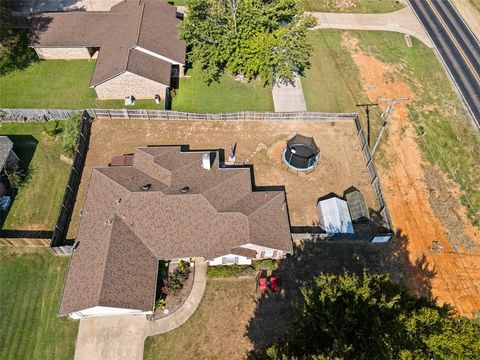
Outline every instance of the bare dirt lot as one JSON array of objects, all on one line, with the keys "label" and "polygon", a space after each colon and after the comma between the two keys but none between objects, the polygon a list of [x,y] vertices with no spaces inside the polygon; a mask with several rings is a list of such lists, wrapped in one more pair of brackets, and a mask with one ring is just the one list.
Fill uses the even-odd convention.
[{"label": "bare dirt lot", "polygon": [[[234,122],[179,121],[95,120],[93,124],[89,150],[70,230],[70,236],[74,237],[78,223],[78,216],[85,194],[92,167],[108,165],[113,156],[132,152],[135,147],[150,145],[189,145],[191,149],[229,149],[230,145],[236,143],[236,162],[245,162],[254,166],[255,182],[257,186],[267,186],[278,185],[285,186],[291,223],[294,226],[311,226],[319,222],[316,207],[317,199],[332,192],[340,195],[351,186],[355,186],[363,193],[367,206],[375,211],[378,210],[375,195],[368,175],[356,132],[356,128],[353,120],[329,121],[256,121]],[[281,157],[286,141],[297,132],[307,136],[313,136],[320,150],[320,163],[314,171],[306,175],[294,173],[283,165]]]},{"label": "bare dirt lot", "polygon": [[[380,160],[379,173],[386,201],[396,230],[407,238],[406,248],[411,264],[421,264],[421,270],[428,270],[432,275],[430,288],[422,287],[414,278],[406,279],[407,285],[418,294],[429,295],[429,292],[442,303],[446,302],[452,304],[460,314],[471,316],[477,314],[480,308],[480,229],[468,222],[466,212],[459,199],[461,192],[457,185],[446,177],[439,169],[427,163],[422,154],[414,128],[409,120],[408,102],[398,105],[394,110],[388,133],[389,135],[380,148],[378,160]],[[362,52],[355,37],[344,34],[343,46],[349,50],[361,76],[361,82],[365,92],[370,100],[403,96],[410,97],[410,102],[417,97],[410,85],[402,81],[396,76],[398,69]],[[382,111],[386,110],[386,104],[382,104]]]}]

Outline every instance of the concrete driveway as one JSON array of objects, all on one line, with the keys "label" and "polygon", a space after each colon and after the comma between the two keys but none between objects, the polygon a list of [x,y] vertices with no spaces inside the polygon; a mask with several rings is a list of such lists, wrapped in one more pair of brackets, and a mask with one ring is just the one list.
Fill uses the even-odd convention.
[{"label": "concrete driveway", "polygon": [[107,11],[114,5],[123,0],[7,0],[7,3],[10,5],[12,10],[15,15],[26,15],[40,12],[61,11],[77,10],[88,11]]},{"label": "concrete driveway", "polygon": [[185,303],[177,310],[167,317],[154,321],[147,320],[145,315],[107,316],[81,319],[76,343],[75,360],[143,360],[144,342],[146,337],[156,335],[170,331],[185,323],[195,311],[200,303],[205,291],[206,281],[207,263],[202,259],[194,259],[195,263],[194,283],[191,291]]}]

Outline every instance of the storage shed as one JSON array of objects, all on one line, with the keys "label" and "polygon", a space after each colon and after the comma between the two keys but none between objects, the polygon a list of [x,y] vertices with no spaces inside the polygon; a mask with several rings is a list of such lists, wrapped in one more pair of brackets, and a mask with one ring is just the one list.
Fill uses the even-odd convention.
[{"label": "storage shed", "polygon": [[351,187],[345,191],[344,196],[347,202],[351,217],[353,222],[364,222],[370,219],[369,213],[367,208],[365,202],[364,198],[362,194],[356,187]]},{"label": "storage shed", "polygon": [[352,221],[348,208],[347,202],[337,197],[332,197],[327,199],[318,201],[317,208],[319,215],[320,226],[328,233],[348,233],[353,234],[354,232]]}]

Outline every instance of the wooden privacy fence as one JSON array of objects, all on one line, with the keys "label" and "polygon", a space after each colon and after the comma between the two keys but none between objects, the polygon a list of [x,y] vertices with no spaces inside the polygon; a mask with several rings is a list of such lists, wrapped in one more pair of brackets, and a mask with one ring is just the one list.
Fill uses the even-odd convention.
[{"label": "wooden privacy fence", "polygon": [[[276,120],[295,120],[299,121],[306,120],[351,120],[358,115],[355,113],[332,113],[310,112],[265,112],[247,111],[231,113],[194,113],[163,110],[129,109],[86,109],[90,116],[95,118],[110,119],[169,120],[188,120],[215,121]],[[41,122],[56,119],[67,119],[74,115],[82,114],[84,110],[60,109],[0,109],[0,121],[35,122]]]},{"label": "wooden privacy fence", "polygon": [[84,111],[81,120],[81,125],[80,134],[69,178],[61,205],[60,211],[53,233],[50,246],[53,248],[56,253],[61,254],[69,251],[69,249],[64,247],[66,244],[66,239],[73,210],[85,162],[88,149],[90,134],[90,129],[91,117],[87,111]]},{"label": "wooden privacy fence", "polygon": [[[336,121],[347,120],[355,122],[362,152],[380,210],[381,215],[388,229],[392,229],[391,219],[382,192],[378,176],[360,119],[357,113],[334,113],[312,112],[265,112],[247,111],[231,113],[194,113],[163,110],[133,109],[86,109],[83,116],[89,115],[88,124],[91,118],[112,119],[145,120],[218,121],[303,121],[307,120],[324,121]],[[51,119],[65,119],[82,112],[81,110],[59,109],[1,109],[0,114],[0,121],[45,121]],[[90,126],[87,131],[86,127],[82,132],[84,136],[81,140],[75,159],[78,163],[72,169],[70,181],[79,181],[80,176],[73,170],[79,165],[80,158],[82,167],[88,146],[88,139],[90,132]],[[66,234],[62,235],[55,233],[52,242],[52,247],[57,243],[64,243]],[[73,189],[69,190],[68,185],[64,200],[65,201],[74,203]],[[61,222],[55,230],[60,233],[63,222]],[[61,211],[59,220],[65,216]],[[82,117],[82,129],[85,122]],[[64,211],[64,205],[62,202],[62,211]]]},{"label": "wooden privacy fence", "polygon": [[74,115],[82,114],[85,110],[59,109],[10,109],[0,109],[0,121],[9,122],[43,122],[48,121],[53,119],[57,119],[61,120],[70,118]]},{"label": "wooden privacy fence", "polygon": [[265,112],[247,111],[231,113],[196,113],[161,110],[113,109],[88,109],[87,111],[95,118],[109,119],[152,120],[182,120],[205,121],[243,121],[250,120],[255,121],[280,120],[296,120],[300,121],[309,120],[324,120],[328,121],[339,120],[351,120],[358,114],[354,113],[331,113],[309,112]]}]

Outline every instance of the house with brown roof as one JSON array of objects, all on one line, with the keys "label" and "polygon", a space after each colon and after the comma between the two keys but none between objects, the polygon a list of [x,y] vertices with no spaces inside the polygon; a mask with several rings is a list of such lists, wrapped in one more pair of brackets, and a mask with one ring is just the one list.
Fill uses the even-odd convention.
[{"label": "house with brown roof", "polygon": [[186,46],[184,41],[178,38],[177,26],[181,20],[177,18],[176,8],[159,0],[125,0],[112,7],[108,12],[80,11],[41,13],[30,18],[31,37],[30,44],[41,59],[96,59],[96,65],[89,86],[95,88],[99,99],[117,99],[132,95],[137,98],[153,98],[158,94],[163,98],[174,77],[183,76],[186,59]]},{"label": "house with brown roof", "polygon": [[73,318],[118,314],[153,313],[159,260],[177,261],[202,256],[210,265],[251,264],[252,259],[281,258],[292,251],[292,242],[285,194],[283,190],[260,191],[253,188],[251,169],[247,167],[227,167],[220,160],[219,151],[199,152],[186,150],[179,146],[138,147],[132,155],[114,158],[110,166],[94,168],[91,174],[59,310],[60,317],[68,315]]}]

